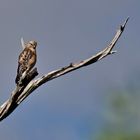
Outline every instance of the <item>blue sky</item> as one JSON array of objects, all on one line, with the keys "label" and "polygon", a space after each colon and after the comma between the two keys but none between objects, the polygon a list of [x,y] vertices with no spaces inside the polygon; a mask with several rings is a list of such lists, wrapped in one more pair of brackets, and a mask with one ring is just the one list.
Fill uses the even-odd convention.
[{"label": "blue sky", "polygon": [[1,104],[9,97],[11,92],[15,87],[15,83],[14,82],[16,74],[18,56],[21,50],[20,38],[23,37],[26,42],[33,39],[38,42],[38,49],[37,47],[38,59],[37,66],[40,76],[44,74],[73,62],[79,61],[87,58],[101,50],[107,45],[112,38],[120,24],[129,16],[130,18],[129,22],[122,36],[116,46],[117,53],[97,63],[82,69],[76,71],[54,80],[42,86],[33,93],[7,118],[1,122],[0,129],[0,137],[4,140],[26,140],[32,139],[36,140],[40,139],[57,140],[87,140],[96,135],[104,122],[104,118],[102,113],[105,107],[104,97],[114,89],[126,89],[129,83],[137,84],[140,83],[139,76],[140,67],[139,62],[140,57],[139,53],[140,49],[139,30],[140,21],[139,10],[140,0],[119,0],[115,1],[109,0],[40,0],[11,0],[1,0],[0,3],[0,60],[1,70],[0,75],[1,79],[0,90],[0,102]]}]

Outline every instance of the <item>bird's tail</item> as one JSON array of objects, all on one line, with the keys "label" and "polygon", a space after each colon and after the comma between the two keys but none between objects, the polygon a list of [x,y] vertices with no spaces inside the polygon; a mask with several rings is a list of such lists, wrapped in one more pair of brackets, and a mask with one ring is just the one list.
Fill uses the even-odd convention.
[{"label": "bird's tail", "polygon": [[20,79],[22,76],[22,75],[26,69],[24,66],[19,64],[17,71],[17,77],[16,75],[15,83],[18,84],[20,80]]}]

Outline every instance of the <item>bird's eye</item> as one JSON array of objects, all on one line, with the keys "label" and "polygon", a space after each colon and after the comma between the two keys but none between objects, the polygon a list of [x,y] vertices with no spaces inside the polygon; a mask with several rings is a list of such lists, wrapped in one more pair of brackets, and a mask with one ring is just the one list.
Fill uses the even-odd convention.
[{"label": "bird's eye", "polygon": [[37,42],[33,41],[29,41],[29,43],[32,47],[33,48],[35,49],[37,45]]}]

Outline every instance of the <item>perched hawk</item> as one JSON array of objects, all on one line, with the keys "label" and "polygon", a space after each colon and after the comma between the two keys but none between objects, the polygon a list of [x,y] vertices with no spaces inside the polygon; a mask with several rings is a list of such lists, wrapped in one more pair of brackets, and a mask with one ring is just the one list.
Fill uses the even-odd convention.
[{"label": "perched hawk", "polygon": [[20,53],[18,60],[18,64],[17,75],[15,81],[17,85],[19,81],[22,76],[22,75],[24,72],[28,73],[34,66],[36,62],[37,57],[36,53],[36,49],[37,43],[36,41],[30,41],[26,44],[25,45],[25,46],[24,50]]}]

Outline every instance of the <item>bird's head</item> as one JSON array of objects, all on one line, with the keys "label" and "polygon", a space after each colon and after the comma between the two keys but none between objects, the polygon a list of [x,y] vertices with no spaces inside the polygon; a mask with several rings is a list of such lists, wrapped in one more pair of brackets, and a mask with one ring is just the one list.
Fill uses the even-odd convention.
[{"label": "bird's head", "polygon": [[27,44],[29,44],[35,49],[37,46],[37,42],[32,40],[33,41],[29,41],[29,43]]}]

